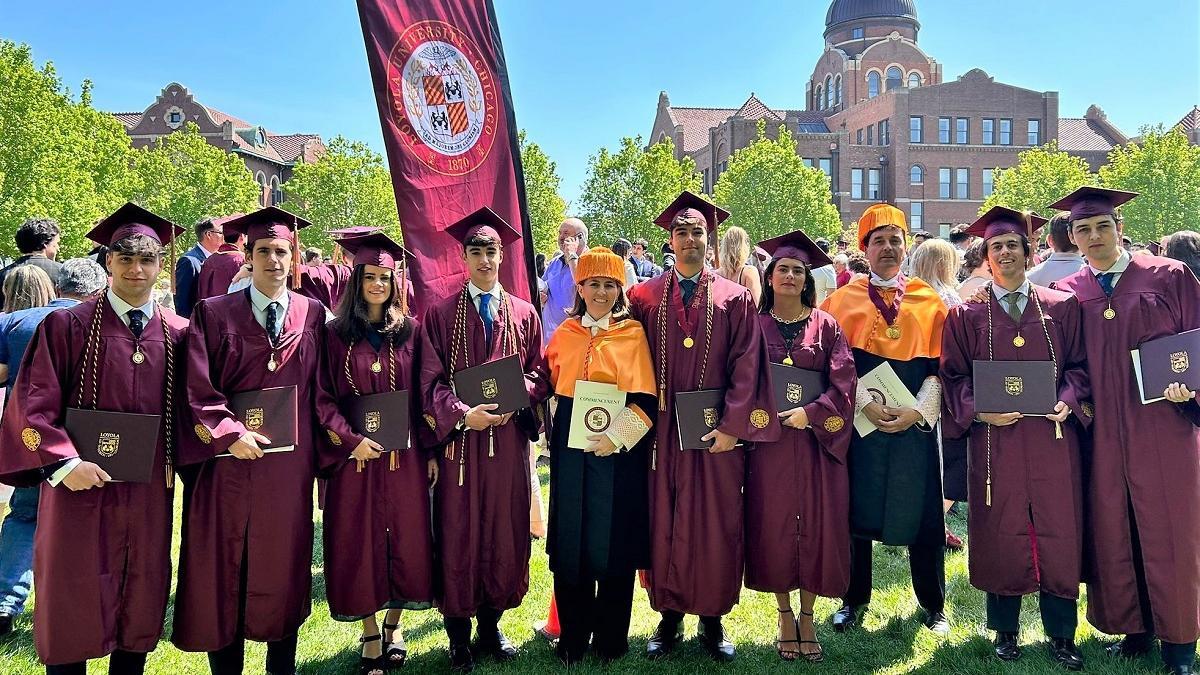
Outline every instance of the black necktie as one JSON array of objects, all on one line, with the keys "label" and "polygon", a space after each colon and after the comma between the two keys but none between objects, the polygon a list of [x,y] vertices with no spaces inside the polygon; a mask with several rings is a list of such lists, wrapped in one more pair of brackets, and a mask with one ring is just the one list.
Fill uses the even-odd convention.
[{"label": "black necktie", "polygon": [[140,338],[144,328],[144,313],[139,309],[132,309],[127,313],[129,320],[129,327],[135,338]]},{"label": "black necktie", "polygon": [[682,290],[682,295],[683,303],[685,306],[689,304],[691,300],[697,285],[696,281],[689,279],[682,279],[680,283]]},{"label": "black necktie", "polygon": [[1107,297],[1111,297],[1114,289],[1115,283],[1114,281],[1116,273],[1110,272],[1098,274],[1097,280],[1101,287]]},{"label": "black necktie", "polygon": [[272,302],[267,306],[266,317],[266,329],[273,344],[277,342],[278,334],[278,314],[279,302]]}]

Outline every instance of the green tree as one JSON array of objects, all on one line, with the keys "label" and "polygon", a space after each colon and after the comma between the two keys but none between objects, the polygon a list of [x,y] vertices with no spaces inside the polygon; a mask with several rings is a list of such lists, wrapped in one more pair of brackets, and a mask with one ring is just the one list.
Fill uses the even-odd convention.
[{"label": "green tree", "polygon": [[985,201],[979,211],[980,215],[995,206],[1002,206],[1019,210],[1028,210],[1049,217],[1048,206],[1083,185],[1097,185],[1098,177],[1090,172],[1088,165],[1083,159],[1058,150],[1056,140],[1045,145],[1020,152],[1017,165],[1011,168],[998,170],[994,178],[994,191]]},{"label": "green tree", "polygon": [[621,138],[619,151],[614,154],[604,147],[591,157],[581,197],[581,216],[591,231],[589,245],[607,245],[620,236],[633,240],[640,237],[652,242],[665,240],[663,231],[653,224],[653,220],[685,189],[699,194],[702,190],[700,177],[691,157],[676,161],[672,142],[666,139],[643,152],[641,136]]},{"label": "green tree", "polygon": [[385,232],[398,241],[402,241],[396,201],[390,175],[381,155],[371,150],[365,143],[349,140],[339,135],[328,144],[326,152],[314,163],[296,165],[291,178],[283,186],[286,201],[283,207],[312,222],[314,227],[303,232],[305,245],[323,246],[327,252],[333,247],[327,230],[358,226],[384,228]]},{"label": "green tree", "polygon": [[840,213],[831,202],[830,180],[821,170],[805,166],[801,157],[797,155],[795,142],[791,132],[781,125],[777,140],[767,137],[765,120],[759,120],[756,140],[749,145],[735,152],[714,188],[715,201],[732,213],[725,225],[742,227],[750,235],[751,241],[759,241],[802,228],[813,240],[820,237],[835,238],[841,231]]},{"label": "green tree", "polygon": [[557,248],[557,229],[565,217],[566,203],[559,193],[561,179],[556,170],[556,163],[552,161],[539,145],[527,139],[526,133],[523,129],[519,135],[526,196],[531,223],[534,251],[549,254]]},{"label": "green tree", "polygon": [[131,162],[136,184],[133,200],[145,208],[185,228],[189,228],[202,218],[251,211],[259,206],[260,188],[240,157],[207,142],[194,123],[188,122],[181,130],[158,138],[153,145],[135,151]]},{"label": "green tree", "polygon": [[[30,47],[0,39],[0,231],[11,233],[28,217],[49,217],[55,219],[63,230],[60,258],[81,255],[92,247],[83,236],[99,219],[113,211],[130,196],[129,162],[131,143],[120,122],[110,115],[95,110],[90,104],[91,82],[83,81],[78,99],[72,96],[49,62],[39,69],[33,62]],[[10,235],[0,239],[0,251],[10,255],[17,251]]]},{"label": "green tree", "polygon": [[1161,126],[1142,128],[1142,143],[1115,148],[1108,156],[1109,163],[1100,169],[1100,178],[1105,187],[1138,192],[1141,196],[1122,207],[1125,233],[1138,242],[1158,241],[1161,237],[1185,229],[1200,229],[1200,147],[1191,146],[1184,133],[1176,129],[1167,131]]}]

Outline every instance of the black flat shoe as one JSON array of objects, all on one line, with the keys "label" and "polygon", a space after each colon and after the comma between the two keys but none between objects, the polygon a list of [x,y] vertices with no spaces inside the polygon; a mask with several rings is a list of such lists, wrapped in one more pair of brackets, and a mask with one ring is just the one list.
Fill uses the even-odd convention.
[{"label": "black flat shoe", "polygon": [[385,641],[384,658],[388,665],[388,670],[402,668],[405,664],[407,656],[407,650],[402,636],[399,642],[394,641],[396,631],[400,628],[399,624],[388,624],[385,619],[383,626],[384,632],[391,631],[393,640]]},{"label": "black flat shoe", "polygon": [[1149,637],[1145,634],[1139,634],[1135,635],[1128,635],[1124,638],[1106,647],[1106,653],[1113,657],[1138,658],[1149,653],[1153,646],[1153,638]]},{"label": "black flat shoe", "polygon": [[485,634],[477,634],[476,648],[479,652],[490,655],[499,661],[508,661],[514,659],[518,656],[518,650],[498,628]]},{"label": "black flat shoe", "polygon": [[682,622],[670,622],[666,620],[662,620],[648,641],[646,656],[651,659],[665,658],[683,638],[683,627]]},{"label": "black flat shoe", "polygon": [[937,612],[926,612],[926,617],[924,623],[925,627],[939,636],[948,636],[950,632],[951,628],[949,621],[943,612],[939,611]]},{"label": "black flat shoe", "polygon": [[[375,657],[367,657],[360,654],[359,667],[359,675],[383,675],[387,671],[386,662],[386,658],[382,655]],[[359,639],[360,643],[364,645],[381,640],[381,636],[377,634],[372,636],[364,636]]]},{"label": "black flat shoe", "polygon": [[1018,637],[1016,633],[997,632],[994,642],[994,652],[997,657],[1004,661],[1014,661],[1021,657],[1021,649],[1018,643]]},{"label": "black flat shoe", "polygon": [[714,661],[721,662],[732,662],[736,656],[735,646],[727,639],[722,625],[718,622],[706,626],[702,620],[699,627],[699,637],[705,650]]},{"label": "black flat shoe", "polygon": [[845,632],[856,627],[860,619],[860,615],[865,613],[867,606],[863,606],[853,607],[847,604],[844,604],[833,616],[832,621],[832,625],[835,630],[839,632]]},{"label": "black flat shoe", "polygon": [[1066,638],[1053,638],[1049,644],[1049,649],[1052,660],[1059,665],[1071,671],[1078,671],[1083,669],[1084,665],[1083,659],[1072,639]]},{"label": "black flat shoe", "polygon": [[457,672],[468,673],[472,671],[475,665],[474,658],[470,648],[467,644],[451,644],[449,648],[449,656],[451,669]]}]

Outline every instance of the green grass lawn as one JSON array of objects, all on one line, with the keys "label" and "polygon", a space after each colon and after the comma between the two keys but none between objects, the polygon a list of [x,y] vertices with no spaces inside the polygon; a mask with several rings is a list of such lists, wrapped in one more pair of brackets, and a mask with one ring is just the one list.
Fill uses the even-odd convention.
[{"label": "green grass lawn", "polygon": [[[724,625],[738,648],[738,658],[731,666],[712,663],[695,640],[695,617],[686,620],[688,638],[667,661],[652,664],[642,657],[646,641],[657,621],[657,614],[651,611],[644,592],[636,592],[630,655],[606,667],[590,659],[574,670],[578,672],[632,672],[691,673],[705,670],[767,672],[896,673],[916,672],[933,674],[1062,673],[1046,656],[1034,597],[1026,599],[1021,637],[1026,655],[1016,664],[1002,664],[991,655],[990,637],[984,628],[983,594],[968,584],[965,553],[953,553],[947,558],[948,613],[955,627],[949,639],[940,639],[922,627],[908,578],[905,550],[877,546],[874,554],[876,591],[863,628],[848,634],[834,633],[828,621],[838,602],[824,598],[817,603],[818,636],[827,655],[824,664],[781,663],[773,647],[777,626],[775,603],[770,595],[746,590]],[[358,625],[335,622],[328,615],[321,572],[320,534],[318,529],[314,559],[313,613],[301,630],[298,660],[301,673],[356,673]],[[535,543],[531,567],[531,589],[522,606],[505,614],[501,624],[507,635],[522,648],[522,657],[503,667],[485,659],[476,670],[481,673],[549,672],[562,669],[548,644],[534,636],[531,624],[545,615],[551,586],[543,542]],[[407,613],[403,621],[410,654],[406,672],[446,672],[448,664],[440,614],[432,610]],[[1162,666],[1157,655],[1134,661],[1111,660],[1102,651],[1108,640],[1083,621],[1083,606],[1078,637],[1089,674],[1153,673]],[[28,611],[8,638],[0,640],[0,674],[31,675],[44,672],[34,652]],[[148,661],[148,673],[208,673],[204,655],[181,653],[164,639]],[[260,643],[248,644],[246,673],[261,673],[265,649]],[[962,535],[967,530],[961,517],[951,516],[952,527]],[[107,673],[106,663],[95,662],[89,673]],[[541,468],[543,485],[547,479],[546,468]]]}]

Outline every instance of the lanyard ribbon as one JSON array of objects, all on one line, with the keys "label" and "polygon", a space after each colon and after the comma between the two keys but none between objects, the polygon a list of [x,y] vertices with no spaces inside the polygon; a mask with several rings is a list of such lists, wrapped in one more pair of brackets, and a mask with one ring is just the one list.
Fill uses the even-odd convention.
[{"label": "lanyard ribbon", "polygon": [[906,280],[902,275],[898,279],[895,295],[890,305],[884,302],[882,295],[876,286],[868,282],[868,296],[881,315],[887,325],[890,326],[894,324],[898,316],[900,305],[905,294]]}]

